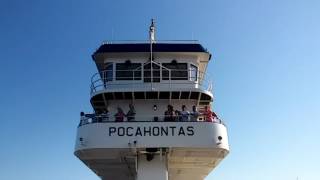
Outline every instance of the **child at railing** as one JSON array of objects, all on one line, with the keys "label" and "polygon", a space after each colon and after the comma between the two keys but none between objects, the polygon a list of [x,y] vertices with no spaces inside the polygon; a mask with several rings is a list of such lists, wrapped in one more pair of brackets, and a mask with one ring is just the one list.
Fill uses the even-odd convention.
[{"label": "child at railing", "polygon": [[182,121],[182,119],[181,112],[177,110],[175,110],[174,113],[175,116],[174,121]]},{"label": "child at railing", "polygon": [[129,104],[129,110],[126,115],[128,121],[134,121],[135,120],[135,116],[136,112],[134,106],[131,104]]}]

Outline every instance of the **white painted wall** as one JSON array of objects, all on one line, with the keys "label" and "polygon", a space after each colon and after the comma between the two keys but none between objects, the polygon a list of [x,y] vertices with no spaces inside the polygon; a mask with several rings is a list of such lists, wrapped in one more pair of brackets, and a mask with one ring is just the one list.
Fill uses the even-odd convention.
[{"label": "white painted wall", "polygon": [[[121,122],[117,123],[111,122],[113,123],[96,123],[84,125],[79,127],[77,133],[76,144],[75,151],[80,150],[96,148],[134,148],[157,147],[178,147],[201,148],[221,148],[229,150],[227,131],[226,127],[222,124],[206,122]],[[138,128],[143,129],[155,128],[155,131],[150,133],[145,133],[141,136],[136,134]],[[156,130],[159,128],[168,128],[169,132],[167,136],[166,134],[161,135],[157,135]],[[184,134],[179,134],[181,127],[184,131]],[[223,137],[221,141],[217,140],[219,136]]]}]

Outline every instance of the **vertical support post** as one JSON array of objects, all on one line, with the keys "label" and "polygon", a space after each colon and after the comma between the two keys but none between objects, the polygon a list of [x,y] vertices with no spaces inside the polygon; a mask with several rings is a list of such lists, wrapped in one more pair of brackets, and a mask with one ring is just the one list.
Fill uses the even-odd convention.
[{"label": "vertical support post", "polygon": [[149,161],[147,160],[145,155],[139,155],[138,158],[138,165],[137,176],[137,180],[168,180],[167,160],[167,158],[160,158],[160,156],[158,153],[156,156],[155,154],[153,159]]},{"label": "vertical support post", "polygon": [[169,84],[170,92],[172,87],[171,76],[171,68],[169,71]]},{"label": "vertical support post", "polygon": [[112,72],[113,75],[112,76],[112,81],[115,82],[116,80],[116,72],[117,68],[116,67],[116,63],[113,63],[112,67],[113,65]]},{"label": "vertical support post", "polygon": [[150,40],[150,72],[151,70],[150,74],[151,90],[153,90],[153,62],[152,47],[152,40]]}]

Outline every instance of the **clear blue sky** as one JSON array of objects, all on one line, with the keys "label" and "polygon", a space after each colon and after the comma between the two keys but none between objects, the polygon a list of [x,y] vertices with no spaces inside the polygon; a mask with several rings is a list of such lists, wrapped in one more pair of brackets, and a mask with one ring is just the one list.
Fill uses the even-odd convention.
[{"label": "clear blue sky", "polygon": [[146,39],[150,18],[154,17],[157,23],[157,39],[199,39],[214,57],[208,69],[214,77],[216,99],[214,108],[228,124],[231,154],[208,176],[207,180],[295,180],[297,176],[302,180],[320,180],[320,140],[320,69],[320,0],[262,0],[256,1],[242,0],[234,1],[226,0],[188,1],[182,0],[146,1],[89,1],[75,0],[71,1],[59,0],[52,1],[32,0],[28,1],[2,0],[0,6],[0,111],[1,115],[0,134],[0,180],[98,180],[96,176],[73,155],[76,128],[81,110],[90,111],[89,94],[89,83],[91,75],[96,72],[95,66],[90,56],[104,39]]}]

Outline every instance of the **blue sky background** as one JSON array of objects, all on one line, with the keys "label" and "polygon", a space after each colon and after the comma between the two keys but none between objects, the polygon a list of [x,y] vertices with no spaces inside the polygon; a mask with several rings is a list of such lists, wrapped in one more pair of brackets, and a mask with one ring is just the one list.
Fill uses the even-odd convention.
[{"label": "blue sky background", "polygon": [[73,155],[75,137],[80,111],[90,111],[89,94],[89,84],[91,75],[96,72],[95,66],[90,56],[103,40],[112,39],[147,39],[150,20],[153,16],[156,20],[157,39],[198,39],[214,54],[208,70],[214,77],[216,100],[213,107],[228,124],[231,152],[213,172],[208,176],[206,180],[296,180],[320,180],[319,164],[320,160],[320,120],[320,61],[320,1],[314,0],[261,0],[257,1],[243,0],[233,1],[227,0],[165,1],[84,1],[78,0],[70,1],[60,0],[50,1],[34,0],[30,1],[2,0],[0,6],[0,109],[1,116],[0,133],[0,180],[24,180],[98,180],[97,176],[93,173]]}]

